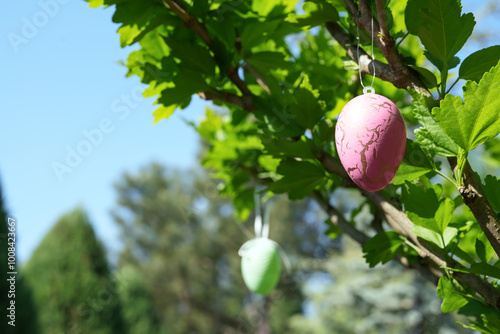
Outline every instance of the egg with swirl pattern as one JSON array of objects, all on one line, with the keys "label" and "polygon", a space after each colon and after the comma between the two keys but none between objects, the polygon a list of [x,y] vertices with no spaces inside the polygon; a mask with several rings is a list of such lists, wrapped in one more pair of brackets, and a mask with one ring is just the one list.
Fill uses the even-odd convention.
[{"label": "egg with swirl pattern", "polygon": [[403,118],[395,104],[384,96],[372,93],[367,93],[356,97],[347,103],[339,115],[336,126],[335,135],[336,148],[343,167],[353,182],[363,189],[369,191],[377,191],[387,186],[396,173],[405,153],[406,139],[406,131]]}]

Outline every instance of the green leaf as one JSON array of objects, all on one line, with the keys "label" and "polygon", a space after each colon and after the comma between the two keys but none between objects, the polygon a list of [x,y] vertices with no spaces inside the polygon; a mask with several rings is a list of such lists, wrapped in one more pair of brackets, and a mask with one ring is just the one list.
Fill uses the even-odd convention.
[{"label": "green leaf", "polygon": [[[444,67],[444,62],[433,55],[427,51],[424,51],[424,54],[427,59],[434,65],[439,69],[442,70]],[[460,63],[460,59],[458,57],[454,56],[447,62],[446,62],[448,70],[455,68]]]},{"label": "green leaf", "polygon": [[292,63],[285,59],[285,55],[279,52],[275,52],[265,51],[266,52],[261,52],[250,54],[246,59],[246,61],[263,71],[267,71],[278,68],[286,68],[291,67]]},{"label": "green leaf", "polygon": [[173,104],[184,105],[189,104],[190,99],[193,94],[206,90],[210,88],[205,82],[200,72],[185,69],[182,71],[183,75],[179,75],[174,78],[173,81],[175,85],[174,87],[168,87],[161,92],[161,96],[159,97],[158,102],[162,103],[165,107]]},{"label": "green leaf", "polygon": [[289,157],[294,157],[306,159],[313,159],[315,158],[313,142],[309,139],[303,136],[298,141],[282,140],[272,140],[265,144],[265,148],[267,152],[274,157],[278,158]]},{"label": "green leaf", "polygon": [[445,198],[440,201],[440,202],[439,206],[434,216],[435,222],[439,229],[438,233],[439,232],[443,234],[444,232],[451,220],[455,206],[455,204],[453,200],[449,198]]},{"label": "green leaf", "polygon": [[305,129],[312,129],[317,122],[324,116],[324,110],[325,102],[318,100],[319,92],[313,88],[309,81],[309,77],[305,75],[299,87],[294,90],[294,96],[296,103],[290,106],[290,112],[293,116],[296,122]]},{"label": "green leaf", "polygon": [[439,297],[443,300],[441,307],[442,312],[446,313],[454,311],[459,309],[466,305],[470,300],[463,295],[463,289],[459,288],[457,283],[455,283],[446,276],[442,276],[438,282],[437,293]]},{"label": "green leaf", "polygon": [[374,267],[379,263],[385,264],[386,263],[394,258],[398,251],[404,243],[404,238],[398,233],[394,231],[385,231],[379,233],[376,235],[363,245],[364,258],[365,258],[370,267]]},{"label": "green leaf", "polygon": [[500,212],[500,178],[491,175],[487,175],[484,180],[483,185],[483,189],[487,198],[490,203],[492,207],[496,212]]},{"label": "green leaf", "polygon": [[165,106],[161,106],[154,111],[153,114],[154,118],[153,123],[157,123],[158,122],[162,119],[168,119],[173,113],[176,110],[177,106],[175,105],[170,105],[166,107]]},{"label": "green leaf", "polygon": [[249,50],[253,47],[258,45],[268,40],[268,37],[270,33],[276,30],[282,21],[281,20],[270,20],[262,22],[254,22],[246,24],[243,29],[241,33],[241,43],[244,50]]},{"label": "green leaf", "polygon": [[[402,198],[405,208],[406,212],[411,212],[420,217],[429,219],[434,221],[434,216],[440,205],[437,194],[433,188],[425,189],[407,181],[405,186],[402,190]],[[440,232],[440,229],[435,231]]]},{"label": "green leaf", "polygon": [[429,107],[435,103],[434,99],[430,97],[429,98],[412,90],[409,90],[413,98],[413,103],[414,107],[413,112],[415,117],[423,127],[415,130],[415,135],[418,143],[424,148],[436,152],[436,154],[448,157],[458,156],[459,152],[459,147],[439,126],[432,116]]},{"label": "green leaf", "polygon": [[298,16],[294,14],[289,15],[287,19],[288,22],[301,27],[313,27],[322,24],[326,22],[335,21],[339,20],[339,15],[335,7],[330,4],[326,2],[320,1],[308,1],[303,4],[303,9],[306,14]]},{"label": "green leaf", "polygon": [[423,226],[419,225],[414,225],[412,228],[412,232],[419,237],[432,243],[436,245],[442,249],[444,249],[444,247],[442,239],[439,233],[438,233]]},{"label": "green leaf", "polygon": [[475,52],[465,58],[460,67],[459,72],[459,78],[467,80],[471,80],[479,82],[483,75],[487,72],[491,70],[491,68],[498,64],[500,60],[500,45],[496,45]]},{"label": "green leaf", "polygon": [[182,42],[173,37],[164,38],[165,42],[171,49],[171,56],[175,57],[181,60],[179,67],[181,67],[209,75],[214,75],[215,71],[215,62],[208,49],[196,44],[187,42],[187,41]]},{"label": "green leaf", "polygon": [[314,126],[312,130],[313,140],[315,144],[319,146],[324,143],[330,141],[334,138],[334,132],[336,124],[333,120],[326,118],[322,118],[319,123]]},{"label": "green leaf", "polygon": [[425,68],[413,65],[409,65],[409,67],[415,70],[419,75],[422,81],[426,86],[426,87],[430,89],[436,87],[437,87],[438,83],[437,80],[435,76],[432,72]]},{"label": "green leaf", "polygon": [[490,72],[486,73],[478,84],[472,81],[468,81],[463,87],[465,104],[459,96],[448,95],[442,100],[439,108],[434,108],[432,113],[439,125],[448,136],[462,148],[466,151],[470,151],[487,140],[496,137],[500,132],[500,87],[500,64],[493,68]]},{"label": "green leaf", "polygon": [[472,13],[461,15],[461,7],[457,0],[429,0],[427,7],[420,7],[420,14],[421,24],[418,29],[418,34],[422,43],[429,52],[444,63],[448,63],[453,57],[463,46],[471,34],[475,25],[474,17]]},{"label": "green leaf", "polygon": [[487,263],[488,263],[491,258],[495,252],[492,246],[483,231],[476,239],[475,245],[476,253],[482,262]]},{"label": "green leaf", "polygon": [[[412,232],[419,237],[432,243],[438,246],[439,248],[444,249],[448,246],[451,241],[456,237],[458,233],[458,229],[451,227],[447,227],[442,235],[434,230],[427,228],[422,225],[413,225]],[[429,225],[433,225],[430,222]]]},{"label": "green leaf", "polygon": [[308,162],[292,160],[282,160],[276,171],[284,177],[275,182],[269,184],[269,189],[275,193],[281,193],[288,192],[290,200],[300,199],[303,198],[311,193],[317,185],[321,184],[325,176],[325,171],[320,167],[312,163]]},{"label": "green leaf", "polygon": [[273,9],[279,9],[280,13],[287,13],[293,9],[296,2],[295,0],[252,0],[251,3],[251,9],[255,12],[262,16],[267,16],[270,14],[276,14],[276,10]]},{"label": "green leaf", "polygon": [[422,24],[422,20],[420,16],[420,9],[429,7],[429,0],[408,0],[405,12],[405,23],[409,33],[417,36],[419,32],[419,28]]},{"label": "green leaf", "polygon": [[234,47],[236,38],[236,31],[225,19],[224,22],[212,19],[207,21],[206,24],[207,29],[210,35],[215,37],[221,41],[227,48],[231,49]]},{"label": "green leaf", "polygon": [[432,172],[436,169],[435,163],[429,153],[423,149],[419,143],[410,139],[407,139],[405,153],[401,164],[395,176],[391,182],[396,185],[403,184],[407,181],[412,181],[425,174]]}]

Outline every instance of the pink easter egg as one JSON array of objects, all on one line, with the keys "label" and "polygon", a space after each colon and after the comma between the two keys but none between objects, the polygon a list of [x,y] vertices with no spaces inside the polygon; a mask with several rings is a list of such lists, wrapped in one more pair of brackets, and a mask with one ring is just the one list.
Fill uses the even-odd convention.
[{"label": "pink easter egg", "polygon": [[394,103],[385,97],[374,93],[369,93],[355,97],[346,104],[339,116],[336,127],[335,138],[337,150],[341,163],[352,180],[361,188],[368,191],[377,191],[385,187],[392,179],[396,173],[405,153],[406,139],[406,132],[403,119],[398,109]]}]

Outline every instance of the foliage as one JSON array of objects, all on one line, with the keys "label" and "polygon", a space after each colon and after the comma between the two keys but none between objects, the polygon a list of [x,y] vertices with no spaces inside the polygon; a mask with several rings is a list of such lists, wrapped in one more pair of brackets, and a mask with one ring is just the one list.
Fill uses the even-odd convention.
[{"label": "foliage", "polygon": [[[473,32],[475,21],[473,13],[463,13],[459,0],[357,1],[320,0],[304,3],[302,10],[291,0],[253,1],[184,1],[178,0],[138,1],[89,0],[91,6],[114,5],[116,10],[113,20],[118,23],[122,46],[138,44],[127,60],[128,75],[138,75],[148,87],[145,96],[157,96],[158,109],[154,113],[156,121],[188,106],[194,94],[225,108],[220,114],[207,109],[206,118],[194,127],[209,146],[202,163],[220,180],[219,191],[232,198],[238,219],[245,220],[253,209],[252,195],[257,184],[266,185],[266,194],[287,193],[292,201],[313,196],[325,209],[337,231],[346,233],[363,245],[374,235],[376,239],[365,245],[366,258],[372,266],[392,259],[417,270],[436,284],[444,312],[455,310],[469,316],[468,327],[487,333],[499,332],[500,289],[497,285],[500,248],[500,226],[495,175],[479,174],[472,170],[469,151],[483,149],[492,173],[498,172],[499,107],[496,97],[500,94],[500,55],[496,46],[474,52],[462,61],[456,56]],[[358,69],[366,75],[376,70],[375,90],[395,102],[406,119],[409,131],[405,159],[392,185],[379,192],[371,193],[355,188],[337,159],[333,137],[336,116],[348,100],[361,92],[361,83],[356,73]],[[332,196],[345,186],[363,194],[373,216],[373,224],[362,230],[340,212]],[[463,98],[450,95],[450,89],[461,79],[466,79]],[[374,26],[375,62],[363,51],[369,48],[372,18]],[[449,84],[454,68],[458,68],[458,78]],[[358,32],[361,55],[357,57],[356,38]]]},{"label": "foliage", "polygon": [[23,269],[23,273],[27,282],[32,289],[38,316],[39,329],[41,333],[126,333],[121,316],[121,310],[115,286],[110,273],[102,244],[97,239],[86,215],[82,209],[77,209],[61,217],[45,237],[29,261]]},{"label": "foliage", "polygon": [[[10,236],[8,217],[5,206],[1,188],[0,189],[0,280],[0,292],[1,296],[0,301],[1,316],[3,320],[0,324],[0,332],[8,334],[13,333],[31,333],[35,334],[39,333],[37,325],[37,313],[33,301],[32,291],[17,268],[13,270],[8,266],[8,249],[13,245],[8,245],[13,241],[8,239]],[[7,309],[11,300],[15,301],[15,327],[8,324],[11,320],[6,316],[10,313]],[[15,290],[14,296],[9,292],[10,288],[10,283],[7,279],[12,276],[6,273],[17,270],[18,274],[16,275]]]}]

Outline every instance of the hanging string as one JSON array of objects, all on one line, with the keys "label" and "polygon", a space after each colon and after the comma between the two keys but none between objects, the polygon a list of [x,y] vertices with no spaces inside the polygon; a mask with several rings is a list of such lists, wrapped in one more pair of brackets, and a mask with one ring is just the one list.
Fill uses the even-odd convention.
[{"label": "hanging string", "polygon": [[262,237],[263,226],[262,222],[261,201],[260,196],[257,190],[258,189],[255,189],[254,196],[255,214],[254,229],[256,238],[258,238]]},{"label": "hanging string", "polygon": [[376,74],[376,70],[374,60],[375,62],[374,53],[374,22],[373,17],[372,15],[371,22],[371,55],[373,71],[372,82],[370,86],[365,87],[363,81],[361,73],[360,56],[359,57],[360,42],[359,27],[357,24],[357,59],[359,67],[359,74],[360,82],[363,88],[363,92],[364,94],[371,93],[375,93],[375,89],[373,87],[374,82]]}]

